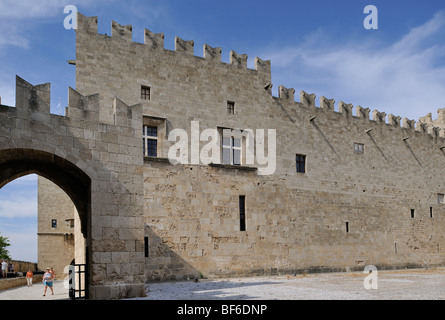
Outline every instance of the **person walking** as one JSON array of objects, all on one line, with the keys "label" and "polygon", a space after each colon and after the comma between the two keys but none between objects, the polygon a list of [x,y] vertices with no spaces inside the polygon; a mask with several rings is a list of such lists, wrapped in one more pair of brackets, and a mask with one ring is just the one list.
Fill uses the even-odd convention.
[{"label": "person walking", "polygon": [[9,272],[14,274],[14,266],[12,262],[12,260],[9,265]]},{"label": "person walking", "polygon": [[46,271],[43,276],[43,284],[45,285],[44,289],[44,293],[43,296],[46,296],[47,288],[49,287],[52,293],[52,295],[54,295],[53,286],[53,280],[52,275],[50,271],[50,267],[46,268]]},{"label": "person walking", "polygon": [[7,274],[8,264],[3,260],[2,264],[1,265],[2,272],[3,278],[7,278]]},{"label": "person walking", "polygon": [[28,271],[26,274],[26,278],[28,287],[32,287],[33,273],[29,268]]},{"label": "person walking", "polygon": [[54,270],[53,267],[50,267],[50,271],[52,275],[54,282],[56,279],[56,275]]}]

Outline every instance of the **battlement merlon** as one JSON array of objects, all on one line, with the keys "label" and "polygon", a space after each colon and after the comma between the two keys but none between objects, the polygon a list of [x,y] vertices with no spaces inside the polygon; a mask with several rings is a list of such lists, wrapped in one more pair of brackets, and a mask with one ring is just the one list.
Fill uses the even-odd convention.
[{"label": "battlement merlon", "polygon": [[388,117],[388,124],[392,126],[400,127],[400,122],[401,118],[400,116],[396,116],[392,114],[389,114]]},{"label": "battlement merlon", "polygon": [[230,52],[230,64],[233,65],[240,67],[244,69],[247,69],[247,61],[248,57],[247,54],[239,54],[232,50]]},{"label": "battlement merlon", "polygon": [[287,88],[282,85],[280,85],[278,90],[279,98],[280,99],[288,103],[293,104],[295,103],[295,97],[294,99],[295,89],[291,88]]},{"label": "battlement merlon", "polygon": [[315,107],[315,101],[316,95],[314,94],[309,94],[304,91],[300,91],[300,102],[306,107]]},{"label": "battlement merlon", "polygon": [[77,27],[76,32],[84,32],[92,34],[97,34],[98,32],[98,18],[97,16],[91,17],[87,17],[83,15],[79,12],[77,12]]},{"label": "battlement merlon", "polygon": [[326,97],[322,96],[320,99],[320,107],[321,109],[333,112],[334,110],[335,104],[335,100],[333,99],[327,99]]},{"label": "battlement merlon", "polygon": [[190,55],[194,55],[194,41],[192,40],[187,40],[187,41],[182,39],[177,36],[175,38],[175,51],[178,52]]},{"label": "battlement merlon", "polygon": [[207,44],[204,44],[203,49],[203,55],[204,59],[220,62],[222,61],[221,58],[222,49],[220,47],[214,48]]},{"label": "battlement merlon", "polygon": [[127,41],[132,41],[132,25],[121,25],[118,23],[114,21],[112,21],[112,37],[116,37]]},{"label": "battlement merlon", "polygon": [[342,101],[340,101],[339,104],[339,112],[345,116],[348,117],[352,117],[352,110],[353,106],[352,104],[348,104]]},{"label": "battlement merlon", "polygon": [[117,97],[114,98],[113,105],[113,112],[114,124],[117,126],[132,128],[136,133],[140,133],[141,129],[142,119],[142,105],[138,104],[131,106],[128,105]]},{"label": "battlement merlon", "polygon": [[50,113],[50,103],[51,87],[50,83],[47,83],[34,86],[17,75],[16,76],[16,106],[17,110],[28,112],[31,112],[31,119],[42,122],[49,121]]},{"label": "battlement merlon", "polygon": [[99,122],[99,94],[96,94],[88,96],[84,96],[69,86],[68,95],[68,108],[66,108],[66,116],[70,118],[81,119],[87,119],[91,121]]},{"label": "battlement merlon", "polygon": [[160,50],[164,49],[164,33],[154,33],[147,29],[145,29],[144,32],[144,43],[154,49],[160,49]]}]

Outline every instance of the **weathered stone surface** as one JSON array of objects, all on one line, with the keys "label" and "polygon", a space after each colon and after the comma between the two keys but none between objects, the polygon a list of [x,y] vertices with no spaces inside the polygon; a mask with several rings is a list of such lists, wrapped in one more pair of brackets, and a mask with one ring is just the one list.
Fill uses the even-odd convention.
[{"label": "weathered stone surface", "polygon": [[[300,104],[294,101],[295,90],[279,86],[279,97],[271,96],[270,63],[257,59],[255,69],[247,69],[247,55],[230,54],[230,63],[220,62],[220,50],[206,47],[204,57],[193,56],[193,41],[175,40],[176,51],[164,50],[161,35],[146,33],[146,44],[130,42],[131,28],[114,24],[112,37],[97,34],[97,19],[79,16],[76,44],[76,90],[71,91],[67,117],[45,114],[48,86],[38,87],[18,80],[19,97],[17,108],[0,107],[0,186],[29,171],[40,173],[62,187],[71,198],[78,212],[76,239],[83,238],[82,248],[89,247],[90,295],[98,299],[117,298],[142,294],[144,281],[241,275],[275,274],[288,272],[356,270],[370,264],[383,267],[444,265],[444,205],[440,200],[445,191],[443,180],[445,157],[441,149],[445,144],[437,128],[444,128],[443,118],[421,124],[422,131],[406,121],[402,129],[399,117],[390,116],[386,124],[386,113],[374,110],[369,120],[369,109],[360,107],[353,116],[351,104],[340,102],[338,113],[334,109],[334,101],[322,97],[320,107],[315,106],[315,95],[300,94]],[[275,129],[277,137],[276,155],[277,167],[272,175],[260,176],[256,167],[194,164],[172,164],[167,159],[170,146],[167,135],[177,128],[187,131],[191,139],[191,121],[199,121],[200,129]],[[155,126],[158,131],[157,158],[142,157],[142,125]],[[240,229],[240,195],[245,197],[245,231]],[[296,154],[305,156],[305,173],[296,172]],[[150,99],[141,99],[141,86],[150,87]],[[228,114],[228,101],[235,102],[236,114]],[[356,152],[355,144],[363,145],[363,152]],[[207,142],[201,140],[198,144],[199,151]],[[17,158],[22,162],[11,165]]]}]

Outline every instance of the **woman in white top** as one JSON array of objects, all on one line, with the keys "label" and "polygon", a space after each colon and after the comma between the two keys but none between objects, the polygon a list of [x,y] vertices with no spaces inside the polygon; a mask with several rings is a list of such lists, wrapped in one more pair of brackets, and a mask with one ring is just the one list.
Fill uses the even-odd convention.
[{"label": "woman in white top", "polygon": [[50,273],[50,268],[47,268],[46,271],[43,276],[43,282],[45,286],[44,288],[44,292],[43,297],[44,295],[45,297],[48,286],[51,290],[53,296],[54,295],[53,286],[53,276],[51,272]]}]

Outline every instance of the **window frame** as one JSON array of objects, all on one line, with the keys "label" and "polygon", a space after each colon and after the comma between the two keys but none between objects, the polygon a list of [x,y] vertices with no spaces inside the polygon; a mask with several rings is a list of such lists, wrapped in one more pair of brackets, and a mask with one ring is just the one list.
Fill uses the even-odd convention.
[{"label": "window frame", "polygon": [[[141,85],[140,95],[140,99],[146,101],[150,101],[151,99],[151,87],[149,86]],[[148,94],[147,92],[148,90]]]},{"label": "window frame", "polygon": [[[143,128],[143,155],[147,157],[158,157],[158,127],[150,125],[145,125],[144,123]],[[149,154],[149,150],[153,150],[153,148],[149,148],[149,142],[155,142],[155,148],[156,153],[155,155],[151,154]],[[149,133],[149,129],[155,129],[156,131],[156,136],[150,135]]]},{"label": "window frame", "polygon": [[[240,137],[236,137],[233,135],[229,136],[223,136],[221,140],[222,160],[222,164],[234,165],[241,166],[242,164],[242,138]],[[226,163],[224,157],[224,150],[229,150],[229,163]],[[235,152],[239,150],[239,158],[235,157]],[[225,144],[225,139],[229,139],[229,144]],[[235,146],[235,141],[239,141],[239,146]],[[238,160],[238,163],[236,163],[236,160]]]},{"label": "window frame", "polygon": [[307,156],[302,154],[296,154],[295,160],[296,164],[296,172],[299,173],[305,174],[307,171],[306,160],[307,162]]},{"label": "window frame", "polygon": [[353,149],[355,154],[364,154],[364,145],[363,143],[355,142],[353,144]]},{"label": "window frame", "polygon": [[227,113],[230,114],[234,115],[235,113],[235,102],[233,101],[228,100],[227,103]]}]

